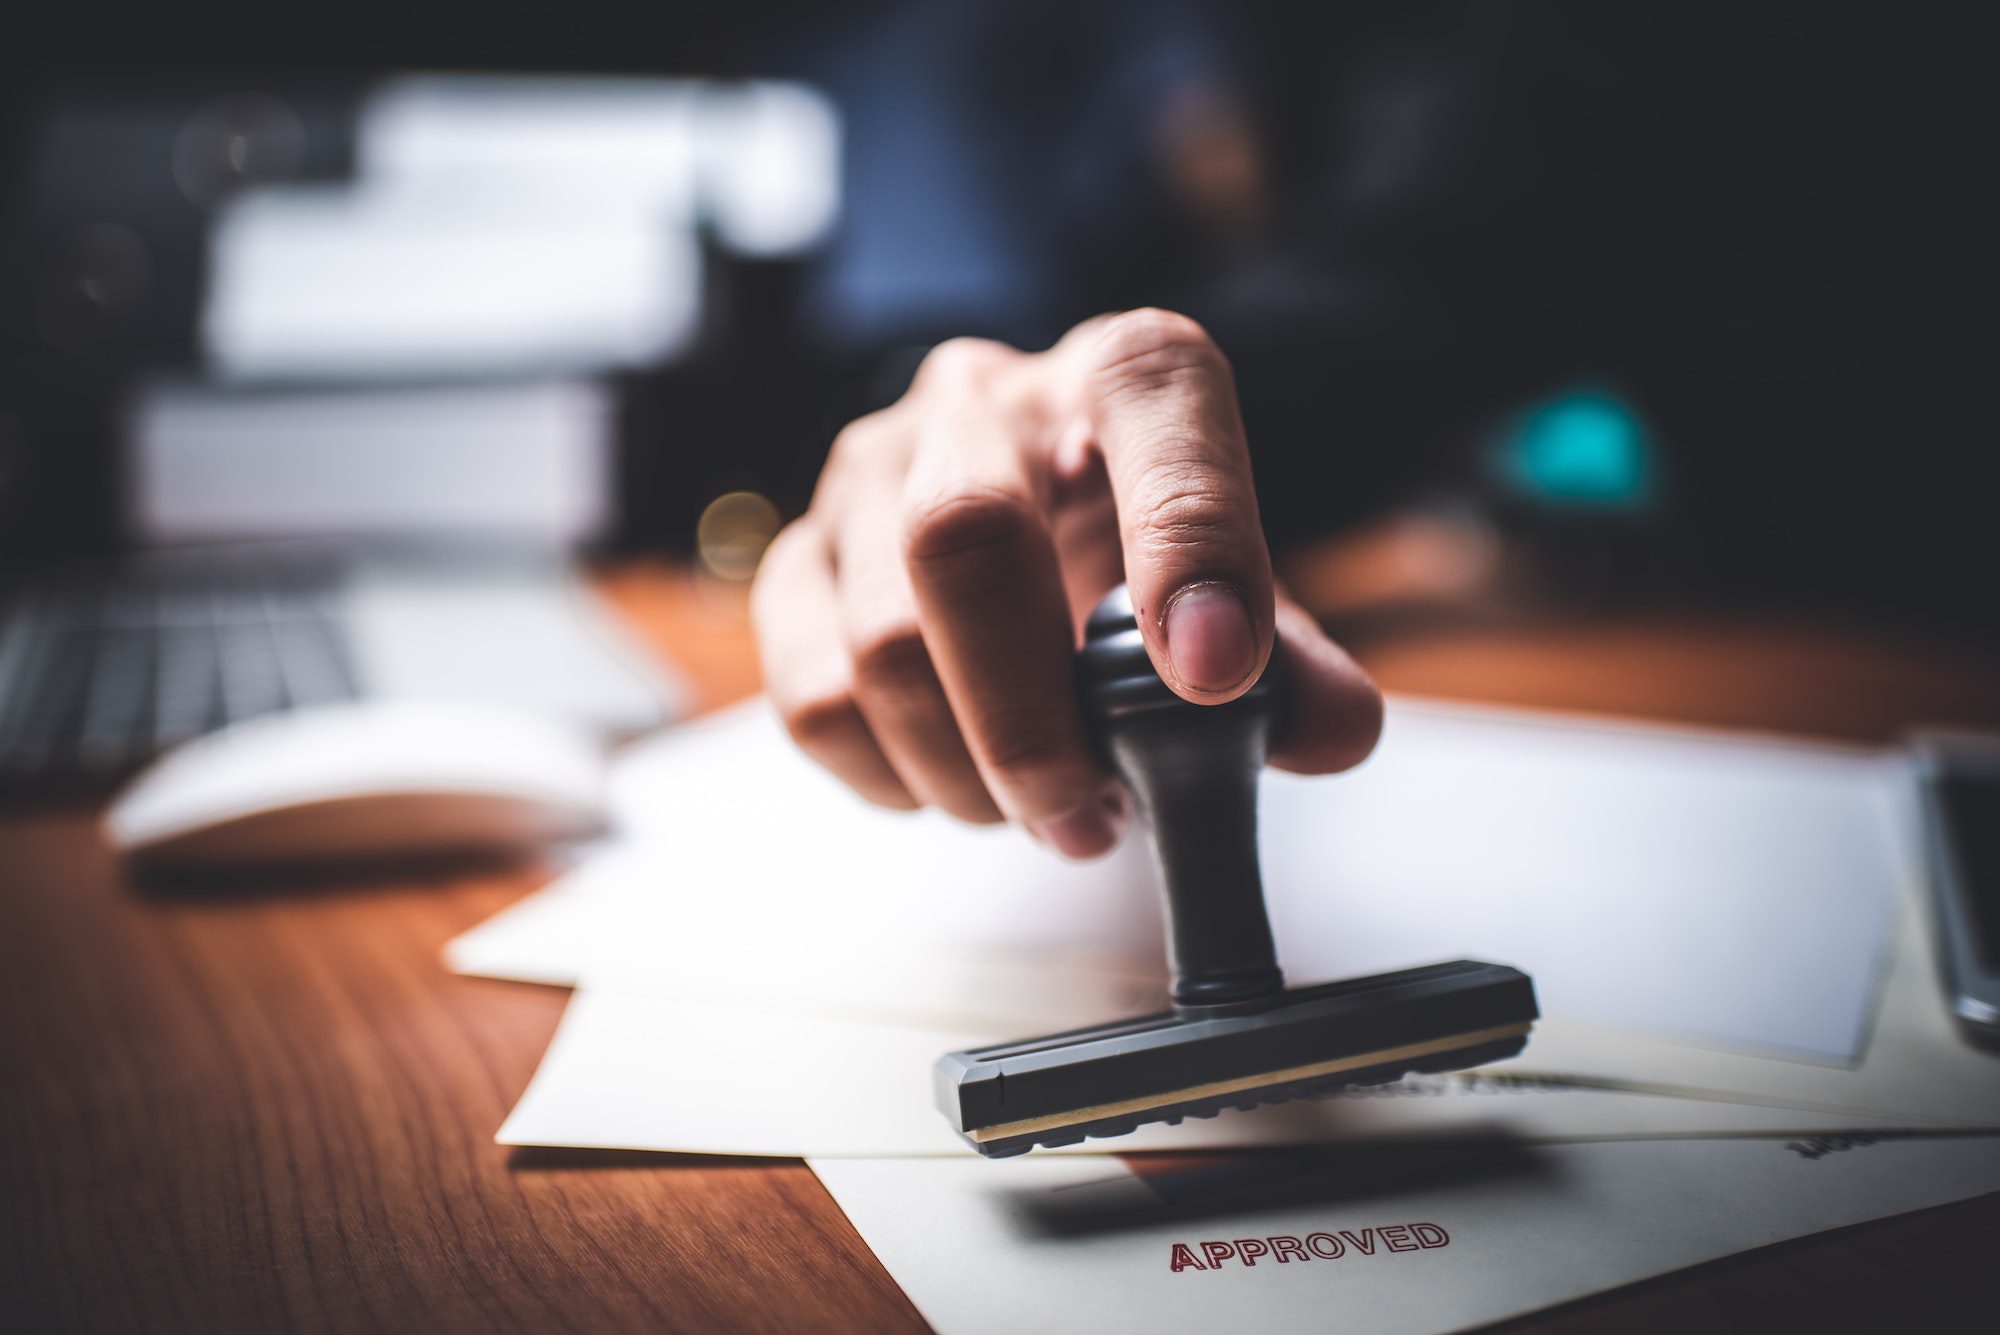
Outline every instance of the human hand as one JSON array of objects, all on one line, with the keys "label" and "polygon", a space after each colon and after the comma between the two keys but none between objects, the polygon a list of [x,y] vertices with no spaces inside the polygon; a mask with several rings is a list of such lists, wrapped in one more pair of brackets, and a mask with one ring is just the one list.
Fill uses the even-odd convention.
[{"label": "human hand", "polygon": [[934,348],[901,401],[848,425],[837,437],[808,512],[778,535],[759,568],[752,607],[767,688],[791,735],[807,753],[871,801],[902,809],[931,805],[978,824],[1011,819],[1069,857],[1095,857],[1115,846],[1128,814],[1124,792],[1093,756],[1081,722],[1071,666],[1081,620],[1109,588],[1127,582],[1150,658],[1169,688],[1194,704],[1223,704],[1246,691],[1264,670],[1277,637],[1288,674],[1287,712],[1271,763],[1300,773],[1332,773],[1365,758],[1380,731],[1381,697],[1363,671],[1274,585],[1229,363],[1195,321],[1150,308],[1087,320],[1045,353],[1025,353],[998,343],[960,338]]}]

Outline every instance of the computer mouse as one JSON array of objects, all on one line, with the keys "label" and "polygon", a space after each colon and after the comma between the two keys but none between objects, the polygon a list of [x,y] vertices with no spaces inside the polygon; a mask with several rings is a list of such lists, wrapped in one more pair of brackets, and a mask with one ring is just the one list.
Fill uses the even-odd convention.
[{"label": "computer mouse", "polygon": [[367,701],[320,705],[252,719],[173,749],[136,776],[115,800],[104,818],[105,834],[115,851],[150,870],[317,865],[512,853],[596,832],[603,825],[604,752],[585,732],[552,719],[507,709],[453,702]]}]

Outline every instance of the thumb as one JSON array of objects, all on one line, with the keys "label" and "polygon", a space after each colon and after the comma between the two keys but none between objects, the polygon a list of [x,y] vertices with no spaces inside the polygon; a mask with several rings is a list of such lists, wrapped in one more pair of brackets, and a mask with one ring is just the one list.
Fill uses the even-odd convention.
[{"label": "thumb", "polygon": [[1065,341],[1064,351],[1083,360],[1084,401],[1105,463],[1117,511],[1124,568],[1137,620],[1156,670],[1175,692],[1191,702],[1214,705],[1234,698],[1253,685],[1268,659],[1274,635],[1274,588],[1231,371],[1220,350],[1196,322],[1170,312],[1147,309],[1127,312],[1099,321],[1089,336]]}]

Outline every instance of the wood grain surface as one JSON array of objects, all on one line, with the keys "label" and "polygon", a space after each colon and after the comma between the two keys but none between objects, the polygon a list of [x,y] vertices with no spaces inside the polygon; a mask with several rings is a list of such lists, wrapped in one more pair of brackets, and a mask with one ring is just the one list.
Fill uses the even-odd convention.
[{"label": "wood grain surface", "polygon": [[[541,883],[546,869],[518,867],[396,881],[146,892],[126,884],[99,844],[93,810],[71,805],[0,817],[0,1331],[921,1330],[923,1322],[801,1162],[502,1150],[491,1136],[532,1073],[565,1001],[557,990],[452,977],[438,963],[442,942]],[[1364,656],[1389,684],[1423,691],[1876,737],[1913,718],[2000,719],[2000,678],[1961,658],[1800,629],[1640,624],[1388,643]],[[1992,1329],[1990,1259],[2000,1245],[2000,1198],[1990,1198],[1757,1252],[1516,1323],[1524,1331]],[[656,567],[611,573],[604,590],[653,643],[672,652],[710,703],[751,692],[756,679],[739,595]]]}]

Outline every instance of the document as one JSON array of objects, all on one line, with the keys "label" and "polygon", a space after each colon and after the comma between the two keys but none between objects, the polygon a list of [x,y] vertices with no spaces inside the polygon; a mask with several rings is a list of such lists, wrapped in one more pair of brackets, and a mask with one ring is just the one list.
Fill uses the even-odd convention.
[{"label": "document", "polygon": [[1950,1024],[1923,907],[1914,894],[1903,904],[1894,965],[1888,974],[1879,1011],[1860,1060],[1836,1066],[1767,1059],[1757,1055],[1660,1042],[1645,1037],[1578,1026],[1552,1026],[1535,1040],[1533,1063],[1538,1069],[1588,1070],[1596,1077],[1633,1088],[1667,1088],[1714,1097],[1752,1099],[1799,1108],[1839,1108],[1891,1118],[1943,1118],[2000,1127],[2000,1056],[1971,1044]]},{"label": "document", "polygon": [[[1479,953],[1479,940],[1509,936],[1536,977],[1547,1015],[1524,1056],[1477,1082],[1233,1114],[1088,1148],[1300,1145],[1408,1132],[1498,1131],[1521,1139],[1821,1132],[2000,1124],[2000,1063],[1967,1048],[1946,1027],[1917,924],[1905,923],[1888,1001],[1870,1038],[1878,954],[1889,945],[1876,906],[1912,896],[1882,759],[1871,754],[1396,705],[1391,738],[1429,762],[1335,820],[1313,806],[1341,780],[1269,784],[1266,862],[1286,962],[1317,957],[1329,973]],[[1018,834],[869,809],[796,755],[761,709],[690,727],[632,753],[613,780],[624,835],[545,891],[452,943],[447,956],[464,971],[582,985],[532,1085],[501,1132],[502,1142],[749,1154],[965,1154],[933,1108],[928,1073],[941,1051],[1158,1009],[1165,989],[1153,873],[1136,840],[1104,864],[1069,865]],[[1397,810],[1438,808],[1464,840],[1457,852],[1422,846],[1396,866],[1388,844],[1425,845],[1422,827]],[[1380,865],[1352,882],[1395,891],[1306,894],[1314,860]],[[1654,995],[1653,1036],[1616,1026],[1630,995]],[[1782,935],[1782,911],[1813,920],[1824,899],[1844,921]],[[1343,916],[1384,954],[1354,955],[1336,929]],[[1566,852],[1563,810],[1592,812]],[[1649,861],[1627,868],[1618,848],[1644,850]],[[1537,842],[1513,848],[1516,826],[1534,828]]]},{"label": "document", "polygon": [[1534,973],[1546,1015],[1522,1060],[1214,1118],[1007,1161],[980,1161],[935,1112],[929,1072],[942,1051],[1158,1009],[1166,988],[1154,870],[1140,840],[1088,867],[1065,863],[1017,834],[870,809],[797,755],[761,707],[736,712],[636,748],[611,784],[620,833],[551,886],[449,945],[453,968],[578,986],[542,1065],[497,1137],[504,1144],[805,1156],[926,1316],[942,1330],[1217,1328],[1254,1309],[1261,1327],[1442,1332],[1502,1318],[1782,1238],[2000,1189],[2000,1140],[1965,1130],[2000,1126],[2000,1066],[1950,1034],[1918,918],[1914,846],[1899,821],[1897,765],[1872,753],[1397,703],[1382,756],[1350,779],[1267,781],[1262,856],[1281,956],[1294,983],[1472,954],[1516,963]]},{"label": "document", "polygon": [[983,1332],[1145,1330],[1165,1334],[1253,1328],[1270,1331],[1366,1331],[1373,1335],[1427,1335],[1479,1326],[1779,1240],[2000,1191],[2000,1141],[1988,1136],[1902,1140],[1844,1136],[1778,1140],[1670,1140],[1530,1146],[1497,1139],[1440,1145],[1359,1146],[1287,1156],[1030,1157],[1008,1161],[814,1159],[810,1164],[896,1281],[942,1335],[979,1335]]},{"label": "document", "polygon": [[[762,1006],[740,994],[718,1003],[586,987],[574,995],[540,1068],[496,1138],[503,1144],[776,1156],[974,1155],[935,1109],[930,1071],[941,1052],[999,1038],[996,1032],[924,1028],[816,1012],[786,997]],[[1640,1136],[1779,1135],[1924,1128],[1934,1123],[1578,1086],[1528,1075],[1503,1064],[1474,1076],[1405,1081],[1395,1086],[1140,1129],[1131,1136],[1085,1142],[1076,1152],[1278,1147],[1400,1136],[1502,1135],[1524,1141]],[[1052,1029],[1067,1008],[1063,995],[1051,995],[1038,1027]]]},{"label": "document", "polygon": [[[1756,1055],[1841,1065],[1859,1056],[1876,1005],[1897,903],[1914,873],[1895,821],[1895,766],[1876,753],[1394,701],[1378,754],[1353,775],[1307,779],[1271,773],[1264,782],[1261,861],[1281,962],[1295,985],[1467,956],[1514,964],[1532,974],[1549,1018]],[[767,942],[812,941],[830,959],[852,946],[1000,954],[1039,961],[1089,960],[1158,976],[1163,956],[1154,868],[1139,836],[1101,863],[1070,865],[1010,829],[970,829],[937,814],[872,809],[798,754],[765,709],[755,705],[640,747],[616,768],[610,792],[624,836],[618,866],[632,893],[577,975],[594,985],[661,974],[700,987],[658,944],[698,936],[715,972],[756,970]]]},{"label": "document", "polygon": [[1897,761],[1872,753],[1715,734],[1407,704],[1392,707],[1378,752],[1350,778],[1316,779],[1272,774],[1263,787],[1263,862],[1281,954],[1295,979],[1313,981],[1461,956],[1495,959],[1530,971],[1547,1016],[1710,1046],[1840,1064],[1859,1054],[1876,998],[1897,893],[1913,873],[1894,826]]},{"label": "document", "polygon": [[[812,941],[768,948],[762,968],[719,974],[702,966],[705,937],[662,938],[658,950],[706,981],[699,997],[656,974],[585,989],[573,1000],[540,1070],[499,1137],[504,1142],[747,1154],[908,1154],[965,1152],[933,1109],[928,1072],[941,1051],[1157,1005],[1158,979],[1075,962],[1054,968],[995,956],[844,953],[832,977]],[[1712,1134],[1767,1134],[2000,1125],[2000,1061],[1965,1044],[1944,1019],[1932,962],[1911,922],[1866,1061],[1851,1069],[1714,1052],[1550,1023],[1541,1026],[1524,1057],[1464,1081],[1416,1081],[1335,1101],[1296,1104],[1142,1131],[1137,1138],[1089,1144],[1091,1149],[1297,1145],[1406,1132],[1497,1130],[1525,1139]],[[548,912],[618,894],[624,879],[597,886],[583,876],[552,900],[531,899],[509,912],[526,931]],[[498,935],[483,948],[490,961],[519,946]]]},{"label": "document", "polygon": [[630,880],[615,854],[600,852],[587,855],[580,865],[556,877],[551,884],[513,904],[445,943],[442,960],[452,972],[471,976],[570,987],[579,983],[583,960],[600,937],[618,931],[622,913],[618,904],[630,887]]}]

